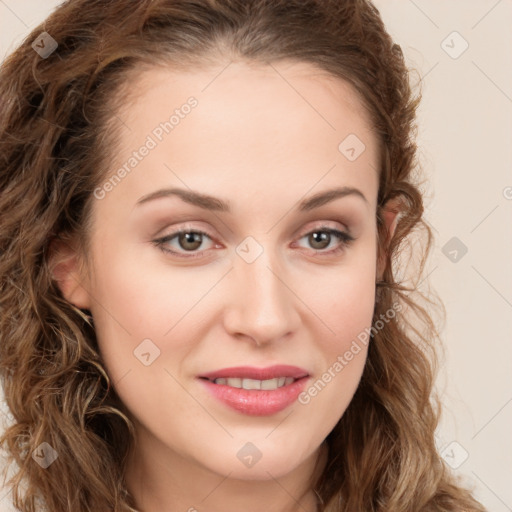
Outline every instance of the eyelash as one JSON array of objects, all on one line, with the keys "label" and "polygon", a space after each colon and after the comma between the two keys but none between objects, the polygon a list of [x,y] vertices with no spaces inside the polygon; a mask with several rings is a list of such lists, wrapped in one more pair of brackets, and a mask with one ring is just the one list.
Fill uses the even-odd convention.
[{"label": "eyelash", "polygon": [[[184,255],[183,253],[166,248],[165,244],[169,242],[181,234],[190,233],[205,235],[213,241],[213,238],[206,231],[185,228],[178,230],[153,241],[153,242],[161,251],[184,259],[201,257],[205,251],[193,252],[189,255]],[[356,239],[345,232],[326,226],[320,226],[304,234],[300,239],[304,238],[313,233],[328,233],[338,238],[340,242],[336,248],[328,251],[322,250],[313,250],[315,254],[328,255],[336,255],[350,245]]]}]

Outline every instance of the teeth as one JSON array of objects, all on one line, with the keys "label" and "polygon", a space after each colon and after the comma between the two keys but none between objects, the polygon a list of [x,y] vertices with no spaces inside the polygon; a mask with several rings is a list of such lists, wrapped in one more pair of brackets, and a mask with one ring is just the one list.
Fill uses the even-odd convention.
[{"label": "teeth", "polygon": [[278,378],[263,380],[258,380],[246,378],[243,379],[239,378],[219,378],[214,380],[215,384],[225,385],[236,388],[242,388],[248,390],[274,390],[292,383],[296,380],[291,377],[280,377]]},{"label": "teeth", "polygon": [[281,387],[280,384],[280,379],[276,378],[272,379],[261,381],[261,389],[266,390],[273,390],[278,388],[276,387]]},{"label": "teeth", "polygon": [[241,385],[242,383],[241,387],[248,390],[253,389],[261,389],[261,387],[262,381],[251,379],[243,379]]}]

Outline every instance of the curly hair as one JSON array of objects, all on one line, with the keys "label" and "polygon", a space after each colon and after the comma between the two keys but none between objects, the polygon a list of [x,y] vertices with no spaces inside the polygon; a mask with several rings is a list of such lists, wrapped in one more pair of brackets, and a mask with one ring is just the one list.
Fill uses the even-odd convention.
[{"label": "curly hair", "polygon": [[[371,512],[484,511],[483,507],[457,482],[436,450],[434,435],[440,413],[440,403],[432,388],[438,365],[438,332],[428,310],[419,300],[428,298],[417,289],[432,243],[432,232],[423,217],[423,195],[417,180],[420,175],[414,139],[416,110],[422,94],[413,95],[402,51],[386,31],[377,9],[367,0],[110,0],[69,0],[61,4],[3,63],[0,73],[0,373],[6,401],[14,419],[0,440],[16,470],[11,480],[14,505],[23,512],[33,512],[44,508],[56,512],[137,511],[124,479],[128,448],[134,439],[134,427],[103,366],[90,316],[64,299],[52,276],[48,252],[53,239],[67,240],[77,236],[84,252],[88,246],[88,230],[94,189],[104,181],[120,135],[114,125],[116,110],[126,102],[127,83],[144,66],[170,65],[188,70],[226,55],[264,64],[285,60],[311,63],[354,86],[369,113],[380,144],[379,186],[376,219],[380,259],[385,263],[383,277],[376,284],[375,322],[398,300],[403,310],[372,335],[367,360],[360,384],[347,410],[327,438],[328,460],[314,487],[324,512]],[[48,442],[60,455],[47,470],[34,463],[32,455],[41,442]],[[59,44],[55,51],[43,58],[30,46],[44,30]],[[400,213],[394,235],[389,237],[383,220],[389,200],[399,200]],[[397,277],[410,255],[418,256],[419,266],[410,287]],[[425,234],[425,247],[410,240]]]}]

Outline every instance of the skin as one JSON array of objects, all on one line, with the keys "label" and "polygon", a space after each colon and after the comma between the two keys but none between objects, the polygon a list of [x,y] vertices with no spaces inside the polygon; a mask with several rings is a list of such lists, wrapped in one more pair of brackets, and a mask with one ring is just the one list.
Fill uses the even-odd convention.
[{"label": "skin", "polygon": [[[358,95],[348,84],[304,63],[261,65],[226,61],[214,68],[177,72],[165,67],[146,70],[129,86],[134,98],[117,114],[130,129],[121,130],[121,145],[116,150],[116,165],[121,167],[158,124],[194,95],[199,104],[118,184],[101,199],[94,199],[90,252],[83,268],[78,251],[71,246],[54,246],[55,277],[64,296],[77,307],[90,309],[107,371],[136,425],[138,446],[131,453],[126,482],[144,512],[166,510],[249,511],[316,511],[315,498],[309,487],[316,461],[320,470],[325,462],[325,439],[346,410],[359,383],[368,352],[365,347],[306,405],[296,402],[283,411],[267,417],[248,416],[226,407],[204,390],[196,375],[230,366],[289,364],[307,369],[312,384],[347,350],[358,334],[371,326],[378,274],[376,216],[378,155],[376,138]],[[136,206],[138,199],[157,190],[174,186],[194,190],[229,201],[233,213],[205,211],[176,197],[165,197]],[[209,231],[195,252],[202,256],[188,259],[165,253],[152,242],[180,228]],[[297,212],[296,203],[317,193],[341,186],[356,187],[368,202],[355,195],[344,196],[308,212]],[[324,225],[350,233],[356,240],[344,247],[334,235],[322,244],[307,236]],[[341,141],[353,132],[367,147],[355,161],[350,161],[337,149]],[[134,349],[148,337],[160,349],[160,356],[147,367],[134,356]],[[256,260],[248,264],[235,250],[250,235],[264,250]],[[250,441],[263,456],[250,468],[241,463],[236,453]],[[165,246],[186,255],[190,254],[176,237]],[[394,215],[385,218],[392,233]]]}]

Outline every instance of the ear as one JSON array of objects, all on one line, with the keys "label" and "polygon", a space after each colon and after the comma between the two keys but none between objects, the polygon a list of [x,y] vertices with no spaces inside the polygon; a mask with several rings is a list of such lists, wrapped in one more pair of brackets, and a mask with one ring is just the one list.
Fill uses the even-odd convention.
[{"label": "ear", "polygon": [[62,294],[65,299],[80,309],[90,309],[91,302],[86,281],[86,275],[79,256],[78,245],[72,241],[59,238],[55,238],[50,242],[48,262],[52,278],[56,283]]},{"label": "ear", "polygon": [[394,198],[387,201],[383,207],[382,212],[382,216],[384,223],[384,227],[383,227],[385,235],[382,242],[383,246],[378,248],[377,273],[377,281],[383,280],[382,279],[386,263],[389,244],[394,234],[402,207],[401,203],[399,198]]}]

